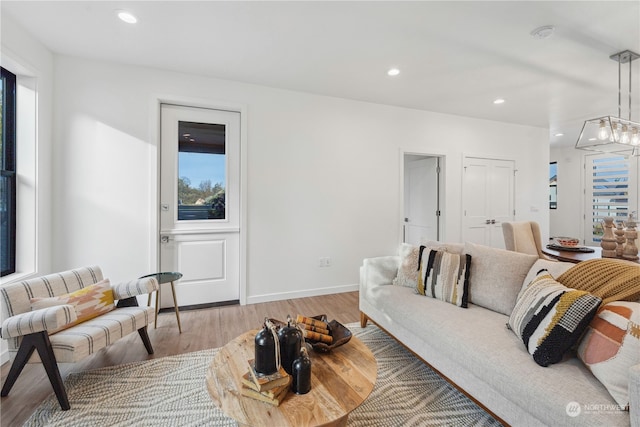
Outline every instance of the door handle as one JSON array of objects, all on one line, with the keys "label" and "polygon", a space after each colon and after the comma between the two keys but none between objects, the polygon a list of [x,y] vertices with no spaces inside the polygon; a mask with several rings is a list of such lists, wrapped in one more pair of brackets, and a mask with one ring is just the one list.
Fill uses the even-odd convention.
[{"label": "door handle", "polygon": [[495,218],[494,220],[493,218],[491,221],[491,224],[495,224],[496,222]]},{"label": "door handle", "polygon": [[487,219],[485,223],[487,224],[491,224],[491,220]]},{"label": "door handle", "polygon": [[165,244],[168,243],[169,243],[170,237],[167,235],[162,235],[160,239],[161,243]]}]

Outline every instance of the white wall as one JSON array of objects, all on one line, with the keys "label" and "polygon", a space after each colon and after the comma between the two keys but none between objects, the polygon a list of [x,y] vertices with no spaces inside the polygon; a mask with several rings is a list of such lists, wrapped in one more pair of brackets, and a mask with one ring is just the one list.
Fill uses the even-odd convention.
[{"label": "white wall", "polygon": [[[546,130],[294,92],[159,70],[60,56],[56,57],[54,192],[55,239],[66,242],[65,250],[54,252],[54,266],[59,269],[97,262],[112,279],[131,278],[156,268],[154,242],[157,139],[157,98],[189,99],[212,105],[234,104],[247,106],[247,243],[247,296],[249,302],[351,289],[358,283],[358,268],[363,258],[394,253],[399,240],[401,150],[446,155],[445,238],[452,241],[460,240],[460,194],[462,155],[510,157],[517,161],[517,218],[538,220],[543,230],[548,229],[547,196],[548,143]],[[332,268],[317,268],[317,258],[326,256],[333,259]]]},{"label": "white wall", "polygon": [[[45,241],[42,273],[90,264],[100,264],[106,275],[116,282],[156,270],[157,143],[157,98],[187,100],[212,105],[244,105],[247,128],[247,302],[354,289],[358,280],[358,268],[363,258],[395,253],[400,238],[401,210],[400,170],[403,151],[445,156],[444,240],[460,241],[462,156],[467,155],[515,159],[518,170],[516,185],[517,219],[537,220],[544,231],[548,228],[547,187],[548,140],[547,130],[293,92],[192,75],[55,55],[53,132],[51,126],[49,69],[43,77],[39,135],[39,185],[41,189],[39,239]],[[52,61],[45,49],[29,46],[33,41],[3,15],[2,46],[25,57],[40,49],[31,62]],[[317,268],[318,257],[332,257],[333,267]],[[50,169],[53,186],[47,188]]]},{"label": "white wall", "polygon": [[550,162],[557,162],[558,177],[557,181],[558,203],[558,208],[550,211],[550,236],[563,236],[576,237],[581,239],[584,237],[582,216],[584,211],[583,202],[582,182],[584,174],[583,163],[584,152],[571,147],[564,147],[550,149]]}]

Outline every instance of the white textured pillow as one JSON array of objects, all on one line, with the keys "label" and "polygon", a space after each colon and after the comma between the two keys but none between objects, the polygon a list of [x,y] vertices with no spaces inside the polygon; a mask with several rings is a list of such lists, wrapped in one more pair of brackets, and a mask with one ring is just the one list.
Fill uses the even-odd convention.
[{"label": "white textured pillow", "polygon": [[399,254],[401,259],[396,278],[392,282],[393,285],[415,288],[417,284],[418,275],[419,247],[404,243],[401,243]]},{"label": "white textured pillow", "polygon": [[470,267],[469,288],[469,302],[503,314],[510,315],[514,307],[525,278],[538,257],[534,255],[528,255],[502,249],[493,248],[468,242],[465,245],[465,253],[471,255],[473,260]]}]

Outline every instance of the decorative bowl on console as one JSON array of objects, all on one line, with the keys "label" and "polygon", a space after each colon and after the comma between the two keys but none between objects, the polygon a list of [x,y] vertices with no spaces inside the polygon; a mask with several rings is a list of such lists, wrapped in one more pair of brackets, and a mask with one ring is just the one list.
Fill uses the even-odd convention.
[{"label": "decorative bowl on console", "polygon": [[567,237],[555,237],[555,240],[558,245],[568,247],[576,247],[579,243],[579,239],[575,238]]}]

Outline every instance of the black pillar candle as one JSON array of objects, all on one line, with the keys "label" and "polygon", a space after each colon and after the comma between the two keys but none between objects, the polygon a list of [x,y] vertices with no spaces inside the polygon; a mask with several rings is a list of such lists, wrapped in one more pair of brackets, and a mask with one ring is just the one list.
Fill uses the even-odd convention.
[{"label": "black pillar candle", "polygon": [[255,369],[257,373],[268,375],[275,373],[277,371],[276,358],[276,348],[275,339],[272,332],[265,323],[263,329],[258,332],[255,337]]},{"label": "black pillar candle", "polygon": [[286,372],[291,375],[292,373],[292,365],[295,359],[299,356],[301,347],[302,337],[302,332],[297,327],[291,326],[291,317],[288,318],[287,326],[280,328],[278,334],[280,349],[280,353],[281,363]]},{"label": "black pillar candle", "polygon": [[298,358],[293,362],[292,369],[292,391],[297,394],[305,394],[309,392],[311,388],[311,361],[308,356],[306,348],[302,348]]}]

